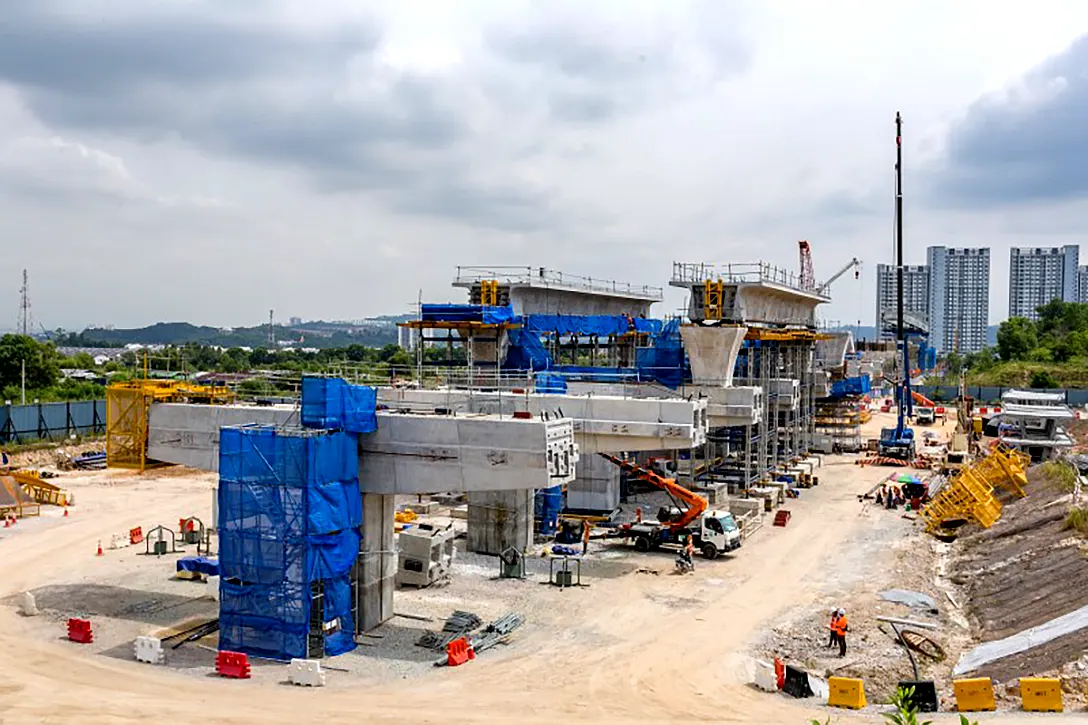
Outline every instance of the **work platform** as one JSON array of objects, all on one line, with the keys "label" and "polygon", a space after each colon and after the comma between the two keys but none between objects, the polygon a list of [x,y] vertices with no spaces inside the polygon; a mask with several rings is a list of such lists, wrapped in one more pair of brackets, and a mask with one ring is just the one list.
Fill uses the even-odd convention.
[{"label": "work platform", "polygon": [[[482,415],[418,415],[378,411],[378,431],[360,436],[360,486],[363,494],[422,494],[454,492],[516,490],[545,488],[573,481],[578,454],[572,421],[558,417],[523,419]],[[298,425],[298,409],[293,406],[211,406],[165,403],[150,406],[148,457],[157,461],[179,464],[210,471],[218,470],[219,431],[222,426],[265,425],[280,427]]]},{"label": "work platform", "polygon": [[649,314],[650,305],[663,299],[663,288],[646,285],[637,285],[611,280],[574,275],[543,267],[492,266],[484,267],[459,267],[452,286],[469,289],[470,304],[511,306],[517,315],[539,314],[632,315]]}]

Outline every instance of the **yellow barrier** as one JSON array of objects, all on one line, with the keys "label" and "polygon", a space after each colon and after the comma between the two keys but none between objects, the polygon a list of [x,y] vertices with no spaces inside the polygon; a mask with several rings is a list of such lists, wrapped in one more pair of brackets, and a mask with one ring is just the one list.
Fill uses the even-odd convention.
[{"label": "yellow barrier", "polygon": [[989,677],[979,678],[962,679],[953,681],[957,710],[961,712],[980,711],[995,711],[996,707],[992,682]]},{"label": "yellow barrier", "polygon": [[1063,712],[1063,701],[1060,680],[1056,678],[1019,678],[1023,711]]},{"label": "yellow barrier", "polygon": [[827,706],[853,709],[861,709],[867,706],[863,680],[850,678],[832,677],[828,679],[829,690]]}]

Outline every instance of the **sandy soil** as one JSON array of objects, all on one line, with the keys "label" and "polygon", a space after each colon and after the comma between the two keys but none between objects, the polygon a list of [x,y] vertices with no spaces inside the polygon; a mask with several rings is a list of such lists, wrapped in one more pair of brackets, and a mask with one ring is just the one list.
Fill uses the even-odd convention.
[{"label": "sandy soil", "polygon": [[[331,721],[439,723],[582,722],[718,722],[803,723],[812,717],[843,722],[880,722],[877,709],[857,714],[759,692],[750,686],[750,653],[774,626],[807,607],[823,610],[852,587],[862,587],[884,561],[874,550],[897,548],[908,523],[858,502],[857,495],[888,474],[888,470],[837,464],[829,455],[820,476],[821,485],[788,504],[794,515],[787,528],[764,527],[736,556],[699,564],[694,576],[672,576],[670,555],[646,555],[641,562],[662,571],[660,576],[614,571],[603,563],[586,588],[563,591],[532,582],[490,581],[484,563],[466,559],[450,587],[397,593],[397,610],[443,615],[462,607],[489,617],[515,607],[531,619],[509,646],[484,653],[468,667],[434,669],[415,661],[424,651],[407,644],[423,624],[396,619],[384,627],[385,637],[347,657],[359,674],[330,672],[328,689],[310,690],[283,685],[283,666],[257,664],[253,681],[230,681],[207,675],[212,653],[190,648],[183,664],[160,668],[128,660],[126,638],[204,610],[192,585],[169,580],[170,564],[125,548],[95,557],[96,543],[131,527],[176,521],[180,516],[208,514],[213,477],[169,469],[142,476],[112,472],[64,475],[63,484],[76,492],[78,505],[67,519],[54,510],[0,532],[0,599],[41,586],[50,607],[103,611],[101,645],[81,646],[65,641],[59,613],[24,619],[10,606],[0,606],[0,650],[8,664],[0,688],[0,723],[139,723],[166,718],[230,723]],[[116,589],[153,590],[152,605],[138,604]],[[398,657],[407,664],[397,679],[383,660]],[[1001,713],[1002,723],[1036,722],[1018,713]],[[1088,722],[1088,715],[1065,715],[1065,722]],[[940,715],[934,722],[959,722],[952,715]],[[866,646],[859,636],[853,651]]]}]

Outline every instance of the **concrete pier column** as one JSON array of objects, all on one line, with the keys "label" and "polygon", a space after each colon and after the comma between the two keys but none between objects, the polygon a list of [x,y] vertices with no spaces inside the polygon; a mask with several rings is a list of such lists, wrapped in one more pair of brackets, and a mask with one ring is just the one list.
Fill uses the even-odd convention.
[{"label": "concrete pier column", "polygon": [[395,496],[388,494],[367,494],[362,495],[363,518],[362,535],[358,557],[352,573],[356,608],[355,630],[357,634],[369,631],[392,617],[397,559],[394,549],[394,520]]},{"label": "concrete pier column", "polygon": [[567,485],[567,509],[606,512],[614,510],[620,504],[620,468],[600,456],[591,454],[580,458],[576,465],[576,476],[574,481]]},{"label": "concrete pier column", "polygon": [[522,552],[533,544],[534,524],[534,490],[516,490],[512,491],[472,491],[468,493],[468,517],[467,540],[468,550],[479,554],[498,555],[508,548],[513,547]]}]

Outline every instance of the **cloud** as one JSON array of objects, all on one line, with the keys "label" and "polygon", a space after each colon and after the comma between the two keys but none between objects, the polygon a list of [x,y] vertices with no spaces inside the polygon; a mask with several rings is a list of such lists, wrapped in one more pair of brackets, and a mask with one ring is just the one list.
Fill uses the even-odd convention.
[{"label": "cloud", "polygon": [[227,202],[209,197],[166,196],[157,194],[150,186],[134,177],[121,157],[87,145],[60,137],[22,136],[0,147],[0,186],[10,193],[33,196],[40,199],[59,198],[69,202],[96,200],[153,204],[167,207],[224,208],[230,206]]},{"label": "cloud", "polygon": [[688,4],[686,13],[666,12],[659,5],[624,23],[631,6],[590,6],[560,2],[537,2],[530,11],[490,25],[484,33],[485,48],[514,67],[516,82],[508,91],[522,89],[522,100],[531,103],[533,94],[545,101],[550,116],[555,120],[579,123],[601,122],[655,104],[682,99],[751,67],[752,49],[739,28],[740,5],[726,11],[704,3]]},{"label": "cloud", "polygon": [[981,208],[1026,202],[1062,201],[1088,196],[1088,137],[1082,132],[1088,121],[1088,40],[1088,34],[1077,40],[1065,50],[1027,73],[1015,83],[999,92],[984,95],[969,106],[964,117],[951,130],[946,142],[946,157],[929,192],[935,202],[953,206]]}]

